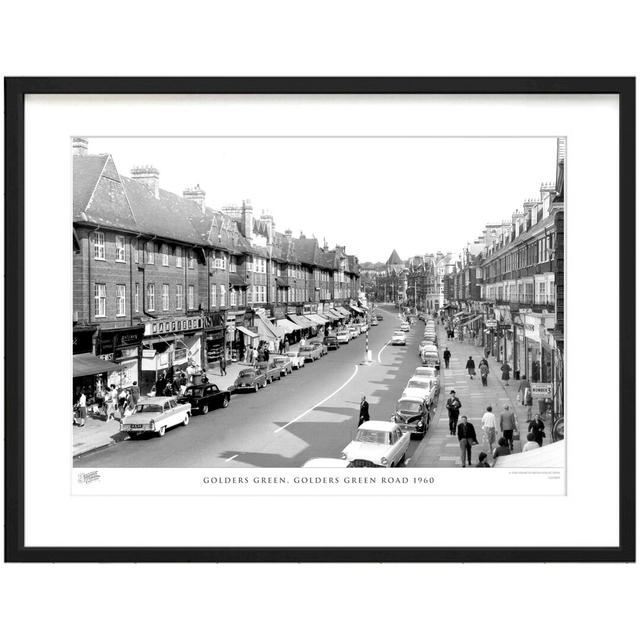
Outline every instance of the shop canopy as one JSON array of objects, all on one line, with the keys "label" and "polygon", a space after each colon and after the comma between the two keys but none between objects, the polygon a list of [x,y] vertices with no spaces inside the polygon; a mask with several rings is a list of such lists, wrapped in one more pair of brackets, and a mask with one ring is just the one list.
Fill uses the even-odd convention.
[{"label": "shop canopy", "polygon": [[263,338],[268,340],[279,339],[280,337],[275,329],[269,320],[258,315],[256,315],[256,325],[258,332],[259,336]]},{"label": "shop canopy", "polygon": [[469,313],[466,311],[461,311],[452,316],[452,317],[456,317],[467,314]]},{"label": "shop canopy", "polygon": [[366,311],[362,308],[352,305],[350,305],[350,308],[354,311],[358,313],[364,314],[365,312]]},{"label": "shop canopy", "polygon": [[309,314],[307,317],[320,325],[324,326],[328,321],[327,319],[317,314]]},{"label": "shop canopy", "polygon": [[300,328],[312,328],[317,325],[309,320],[304,316],[291,314],[293,315],[289,315],[290,320],[299,325]]},{"label": "shop canopy", "polygon": [[301,328],[299,325],[287,319],[276,319],[276,325],[284,330],[285,334],[289,334],[295,331],[299,331]]},{"label": "shop canopy", "polygon": [[349,311],[343,307],[337,307],[334,309],[344,317],[342,318],[347,318],[351,315]]},{"label": "shop canopy", "polygon": [[482,318],[482,316],[481,315],[477,315],[466,319],[460,323],[460,326],[462,326],[470,323],[474,321]]},{"label": "shop canopy", "polygon": [[110,372],[120,370],[121,366],[114,364],[114,363],[97,357],[92,354],[77,354],[73,356],[73,378],[94,375],[106,372]]},{"label": "shop canopy", "polygon": [[341,320],[342,319],[342,315],[333,309],[328,309],[326,313],[329,317],[333,319],[337,319]]},{"label": "shop canopy", "polygon": [[259,337],[257,333],[255,333],[248,329],[242,326],[236,326],[236,330],[237,330],[252,338],[256,338]]}]

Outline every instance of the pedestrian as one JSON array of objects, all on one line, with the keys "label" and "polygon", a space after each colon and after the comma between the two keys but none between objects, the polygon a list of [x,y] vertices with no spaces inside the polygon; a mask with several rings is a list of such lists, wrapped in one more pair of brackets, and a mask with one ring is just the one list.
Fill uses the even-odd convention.
[{"label": "pedestrian", "polygon": [[527,441],[522,448],[522,453],[536,449],[540,448],[541,445],[536,441],[535,433],[531,432],[527,434]]},{"label": "pedestrian", "polygon": [[222,355],[221,359],[220,360],[220,372],[221,376],[225,376],[227,375],[226,368],[226,360],[225,355]]},{"label": "pedestrian", "polygon": [[450,397],[447,401],[446,406],[449,416],[449,421],[450,435],[455,435],[458,419],[460,409],[462,405],[460,401],[456,396],[455,390],[450,390]]},{"label": "pedestrian", "polygon": [[106,399],[106,423],[111,419],[115,419],[115,413],[117,405],[117,401],[118,393],[116,388],[114,384],[110,384],[110,390],[107,394]]},{"label": "pedestrian", "polygon": [[133,400],[134,404],[137,404],[140,397],[140,390],[137,384],[137,381],[133,381],[131,391],[132,397],[133,395]]},{"label": "pedestrian", "polygon": [[472,450],[472,446],[478,443],[474,426],[473,424],[467,421],[467,416],[461,416],[461,421],[457,426],[457,433],[461,454],[461,461],[462,467],[466,467],[465,457],[468,461],[468,465],[471,466]]},{"label": "pedestrian", "polygon": [[540,414],[536,414],[534,419],[529,423],[528,429],[528,433],[534,435],[534,440],[538,443],[539,447],[543,445],[543,440],[546,436],[545,430],[545,424],[541,419]]},{"label": "pedestrian", "polygon": [[506,362],[502,365],[501,369],[502,373],[502,380],[505,381],[505,386],[509,386],[510,373],[511,369],[510,365]]},{"label": "pedestrian", "polygon": [[127,396],[124,408],[123,417],[129,417],[134,413],[135,409],[135,403],[133,400],[133,394],[129,391],[127,394]]},{"label": "pedestrian", "polygon": [[449,362],[451,357],[451,353],[448,349],[448,345],[443,352],[443,356],[445,363],[445,368],[448,369],[449,367]]},{"label": "pedestrian", "polygon": [[485,386],[484,387],[488,386],[487,380],[489,371],[489,369],[488,365],[484,359],[483,360],[479,367],[480,374],[481,376],[482,386]]},{"label": "pedestrian", "polygon": [[77,412],[78,426],[84,428],[87,414],[86,397],[84,388],[82,388],[78,399],[77,406]]},{"label": "pedestrian", "polygon": [[476,374],[475,367],[475,363],[472,357],[473,356],[469,356],[466,364],[465,367],[466,368],[470,378],[471,380]]},{"label": "pedestrian", "polygon": [[496,459],[501,456],[510,455],[511,451],[508,445],[508,441],[502,436],[498,441],[498,445],[492,453],[492,455],[494,462],[494,467]]},{"label": "pedestrian", "polygon": [[486,348],[484,352],[485,359],[486,358],[488,358],[491,352],[490,348]]},{"label": "pedestrian", "polygon": [[481,421],[482,428],[484,433],[484,437],[487,441],[489,450],[492,450],[496,439],[497,429],[497,422],[495,414],[492,413],[492,407],[487,405],[486,411],[483,415]]},{"label": "pedestrian", "polygon": [[531,388],[530,381],[526,377],[526,375],[523,375],[520,383],[518,389],[518,397],[522,405],[529,405],[529,397],[531,392]]},{"label": "pedestrian", "polygon": [[255,347],[253,347],[252,352],[252,364],[254,364],[255,365],[258,361],[258,349]]},{"label": "pedestrian", "polygon": [[201,384],[206,384],[210,381],[209,380],[206,374],[202,374],[201,378],[200,380]]},{"label": "pedestrian", "polygon": [[285,353],[289,351],[289,343],[288,339],[285,339],[284,344],[284,349]]},{"label": "pedestrian", "polygon": [[367,401],[365,396],[363,396],[360,403],[359,418],[358,426],[359,426],[366,422],[370,420],[369,411],[369,405]]},{"label": "pedestrian", "polygon": [[502,435],[507,441],[511,450],[513,450],[513,438],[514,430],[517,430],[517,418],[514,412],[510,408],[508,404],[504,404],[504,410],[500,415],[500,428]]},{"label": "pedestrian", "polygon": [[269,361],[270,353],[268,346],[268,345],[265,344],[263,350],[263,358],[265,362],[268,362]]},{"label": "pedestrian", "polygon": [[486,460],[487,456],[488,457],[486,452],[482,451],[481,453],[480,451],[478,458],[478,463],[474,466],[478,468],[489,467],[490,467],[489,463]]}]

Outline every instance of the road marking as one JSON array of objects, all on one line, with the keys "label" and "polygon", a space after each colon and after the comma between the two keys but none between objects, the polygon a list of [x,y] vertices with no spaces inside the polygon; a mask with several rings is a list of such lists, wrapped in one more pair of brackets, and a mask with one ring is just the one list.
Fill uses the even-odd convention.
[{"label": "road marking", "polygon": [[381,364],[381,354],[384,349],[388,346],[390,341],[388,341],[388,342],[384,344],[378,353],[377,358],[379,363]]},{"label": "road marking", "polygon": [[238,457],[238,454],[236,454],[232,456],[225,460],[225,462],[229,462],[233,460],[234,458]]},{"label": "road marking", "polygon": [[286,424],[274,430],[274,433],[278,433],[303,417],[314,410],[335,395],[350,383],[353,378],[357,375],[358,371],[358,365],[354,365],[354,372],[345,383],[344,383],[337,389],[328,396],[292,420]]}]

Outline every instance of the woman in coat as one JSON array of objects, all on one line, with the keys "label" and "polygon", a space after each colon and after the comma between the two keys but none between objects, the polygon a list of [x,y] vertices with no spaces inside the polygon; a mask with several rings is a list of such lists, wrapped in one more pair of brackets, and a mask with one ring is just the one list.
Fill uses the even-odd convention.
[{"label": "woman in coat", "polygon": [[502,373],[502,380],[505,381],[505,386],[509,386],[510,373],[511,369],[510,365],[506,362],[502,365],[501,369]]},{"label": "woman in coat", "polygon": [[475,363],[471,356],[469,356],[468,360],[465,366],[469,375],[471,380],[476,375],[475,368]]}]

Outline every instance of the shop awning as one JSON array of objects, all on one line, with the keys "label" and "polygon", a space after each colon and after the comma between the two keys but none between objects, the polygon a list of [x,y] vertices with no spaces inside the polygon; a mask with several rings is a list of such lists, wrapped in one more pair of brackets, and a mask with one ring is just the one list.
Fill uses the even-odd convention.
[{"label": "shop awning", "polygon": [[78,354],[73,356],[73,378],[99,374],[99,373],[116,371],[122,368],[112,362],[97,357],[92,354]]},{"label": "shop awning", "polygon": [[335,319],[342,320],[342,315],[332,309],[328,309],[326,313],[329,317],[335,320]]},{"label": "shop awning", "polygon": [[302,317],[308,322],[312,324],[310,324],[311,327],[324,326],[324,321],[320,322],[314,319],[312,314],[306,314]]},{"label": "shop awning", "polygon": [[350,308],[354,311],[358,313],[364,314],[365,312],[363,308],[358,307],[354,305],[350,305]]},{"label": "shop awning", "polygon": [[269,320],[258,315],[256,315],[256,327],[257,327],[259,336],[268,340],[279,339],[278,333]]},{"label": "shop awning", "polygon": [[460,323],[460,326],[462,326],[470,323],[483,317],[481,315],[477,315],[466,319]]},{"label": "shop awning", "polygon": [[351,315],[349,311],[342,307],[336,307],[334,310],[337,312],[344,318],[350,317],[350,315]]},{"label": "shop awning", "polygon": [[307,316],[308,318],[322,326],[324,326],[328,321],[327,319],[317,314],[309,314],[311,315]]},{"label": "shop awning", "polygon": [[253,332],[246,328],[242,326],[237,326],[235,330],[239,331],[252,338],[256,338],[259,337],[258,334]]},{"label": "shop awning", "polygon": [[276,319],[276,325],[284,330],[287,335],[295,331],[299,331],[301,328],[299,325],[287,319]]},{"label": "shop awning", "polygon": [[361,303],[361,308],[365,310],[365,311],[369,311],[369,309],[366,305],[362,304]]},{"label": "shop awning", "polygon": [[247,287],[247,283],[241,276],[236,273],[229,273],[229,285],[232,287]]},{"label": "shop awning", "polygon": [[451,316],[453,317],[457,317],[469,313],[466,311],[461,311]]},{"label": "shop awning", "polygon": [[309,320],[304,316],[291,314],[293,315],[289,315],[289,319],[300,326],[302,328],[312,328],[317,325]]}]

